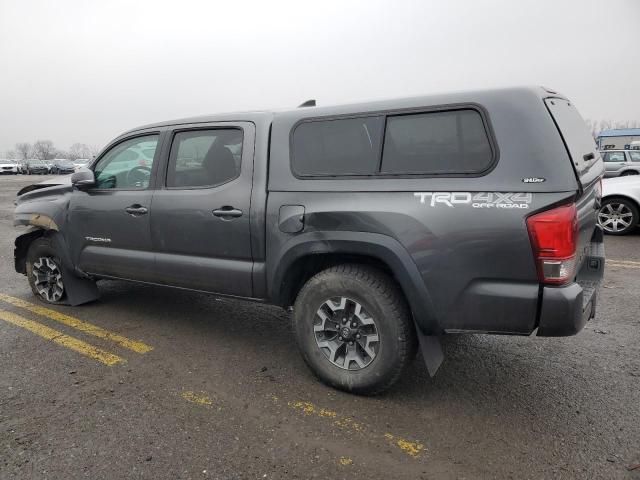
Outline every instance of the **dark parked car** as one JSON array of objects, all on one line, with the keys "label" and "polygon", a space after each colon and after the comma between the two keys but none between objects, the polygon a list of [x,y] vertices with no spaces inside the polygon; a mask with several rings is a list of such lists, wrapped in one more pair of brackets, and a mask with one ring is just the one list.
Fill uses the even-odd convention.
[{"label": "dark parked car", "polygon": [[60,159],[55,159],[52,161],[52,165],[50,173],[55,174],[69,174],[75,172],[75,167],[74,163],[68,160]]},{"label": "dark parked car", "polygon": [[518,88],[402,99],[344,106],[299,108],[290,111],[225,114],[148,125],[127,132],[110,143],[87,170],[76,172],[68,181],[60,179],[24,188],[18,196],[14,223],[32,228],[16,239],[15,268],[27,276],[34,294],[44,302],[77,305],[98,298],[97,280],[111,278],[190,289],[265,302],[292,309],[292,329],[305,361],[320,379],[338,388],[367,395],[383,391],[397,380],[420,346],[430,374],[434,374],[442,359],[439,336],[445,333],[494,333],[518,335],[561,336],[576,334],[595,313],[596,294],[604,269],[603,235],[595,220],[601,196],[602,160],[587,128],[573,105],[559,93],[540,88]]},{"label": "dark parked car", "polygon": [[33,174],[45,174],[49,173],[49,168],[44,161],[31,159],[25,162],[26,169],[25,173],[30,175]]}]

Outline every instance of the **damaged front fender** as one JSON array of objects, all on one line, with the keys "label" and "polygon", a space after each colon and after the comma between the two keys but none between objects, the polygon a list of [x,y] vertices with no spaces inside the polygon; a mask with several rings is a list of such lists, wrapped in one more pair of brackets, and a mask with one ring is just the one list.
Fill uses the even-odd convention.
[{"label": "damaged front fender", "polygon": [[50,230],[59,231],[59,228],[57,224],[52,218],[47,215],[37,213],[27,214],[20,214],[16,213],[14,223],[15,226],[25,225],[43,229],[44,230]]},{"label": "damaged front fender", "polygon": [[32,189],[19,195],[16,204],[14,226],[28,227],[26,231],[18,236],[15,241],[14,259],[16,272],[27,275],[26,265],[29,248],[34,239],[45,235],[50,238],[60,262],[65,289],[67,303],[71,305],[79,305],[99,298],[99,293],[94,281],[75,269],[66,240],[63,234],[72,189],[70,185],[45,185],[40,188]]}]

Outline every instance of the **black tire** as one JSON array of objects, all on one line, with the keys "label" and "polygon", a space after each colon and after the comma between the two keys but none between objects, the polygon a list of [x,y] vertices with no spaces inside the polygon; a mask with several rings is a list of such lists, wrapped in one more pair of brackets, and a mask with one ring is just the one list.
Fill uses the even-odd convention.
[{"label": "black tire", "polygon": [[[349,392],[366,395],[378,394],[390,388],[400,377],[402,373],[415,356],[417,348],[417,339],[409,309],[398,285],[389,277],[377,269],[364,265],[346,264],[329,268],[315,275],[303,286],[295,301],[293,317],[293,326],[298,346],[306,363],[319,379],[332,387]],[[313,325],[319,321],[318,311],[329,300],[336,297],[347,298],[359,303],[375,322],[375,326],[379,339],[376,355],[366,366],[356,369],[348,369],[354,363],[349,361],[346,369],[333,363],[318,345]]]},{"label": "black tire", "polygon": [[626,171],[621,174],[621,176],[627,176],[634,175],[638,175],[638,173],[637,171],[633,171],[629,170],[631,171]]},{"label": "black tire", "polygon": [[64,278],[62,278],[63,287],[62,296],[53,300],[40,293],[37,285],[34,273],[34,265],[42,258],[49,258],[55,265],[62,276],[62,271],[60,258],[56,252],[50,239],[46,237],[39,237],[32,241],[27,252],[26,263],[26,271],[29,284],[34,295],[40,300],[46,303],[53,304],[67,304],[66,300],[67,296],[64,287]]},{"label": "black tire", "polygon": [[[625,235],[634,231],[640,221],[640,215],[637,204],[628,199],[623,197],[611,197],[603,200],[598,215],[598,221],[605,233],[612,235]],[[625,222],[629,221],[628,226],[619,227],[617,222],[612,221],[608,222],[610,216],[613,212],[610,211],[609,206],[615,213],[619,205],[623,205],[625,214],[630,213],[632,217],[624,217]]]}]

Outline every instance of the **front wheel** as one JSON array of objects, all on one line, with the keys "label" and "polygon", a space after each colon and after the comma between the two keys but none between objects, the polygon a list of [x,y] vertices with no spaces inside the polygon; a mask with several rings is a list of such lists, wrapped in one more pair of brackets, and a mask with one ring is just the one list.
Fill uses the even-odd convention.
[{"label": "front wheel", "polygon": [[307,282],[299,293],[294,306],[293,325],[298,345],[306,363],[320,380],[335,388],[359,394],[372,395],[383,392],[394,384],[415,355],[417,347],[417,339],[408,306],[397,284],[379,270],[368,266],[347,264],[333,267],[318,273]]},{"label": "front wheel", "polygon": [[54,304],[65,304],[66,294],[62,272],[61,262],[49,238],[41,237],[34,240],[29,247],[26,262],[26,270],[29,283],[34,295],[44,302]]},{"label": "front wheel", "polygon": [[632,202],[625,198],[610,198],[604,200],[598,214],[598,223],[606,233],[614,235],[624,235],[633,231],[640,221],[639,212],[637,206]]}]

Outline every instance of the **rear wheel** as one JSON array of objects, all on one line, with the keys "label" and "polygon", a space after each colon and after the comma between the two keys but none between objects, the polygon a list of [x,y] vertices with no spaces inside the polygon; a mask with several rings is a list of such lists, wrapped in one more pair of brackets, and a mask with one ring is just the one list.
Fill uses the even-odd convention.
[{"label": "rear wheel", "polygon": [[630,170],[631,171],[626,171],[621,174],[621,176],[638,175],[638,173],[639,172]]},{"label": "rear wheel", "polygon": [[62,273],[61,263],[60,259],[52,245],[51,240],[45,237],[41,237],[34,240],[29,247],[26,262],[26,268],[28,280],[33,293],[41,300],[47,303],[58,304],[64,303],[66,298],[66,293]]},{"label": "rear wheel", "polygon": [[610,198],[603,201],[598,214],[598,223],[606,233],[614,235],[624,235],[629,233],[634,230],[640,220],[638,209],[636,205],[628,199],[622,198]]},{"label": "rear wheel", "polygon": [[320,272],[309,280],[300,291],[294,306],[293,325],[298,345],[307,364],[322,381],[336,388],[355,393],[371,395],[380,393],[392,386],[415,356],[417,340],[408,307],[398,286],[386,275],[376,269],[361,265],[340,265]]}]

